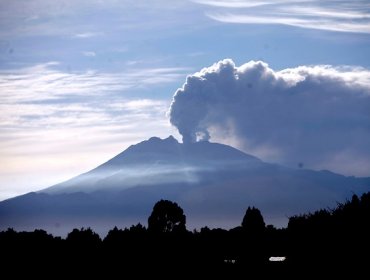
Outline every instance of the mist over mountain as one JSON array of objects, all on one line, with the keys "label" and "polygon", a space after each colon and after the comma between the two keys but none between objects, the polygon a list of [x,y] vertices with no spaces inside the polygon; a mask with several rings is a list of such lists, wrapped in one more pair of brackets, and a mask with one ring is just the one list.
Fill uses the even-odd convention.
[{"label": "mist over mountain", "polygon": [[176,139],[171,136],[162,140],[157,137],[153,137],[136,145],[131,146],[123,152],[118,155],[107,162],[88,172],[63,183],[54,186],[43,191],[47,193],[69,193],[79,191],[90,193],[97,190],[116,191],[144,185],[149,185],[179,183],[196,183],[205,179],[200,176],[200,173],[207,172],[212,172],[216,170],[235,169],[250,167],[256,167],[263,164],[260,160],[231,147],[225,145],[207,142],[200,142],[189,144],[179,144]]},{"label": "mist over mountain", "polygon": [[190,143],[180,143],[171,136],[165,139],[154,137],[130,147],[107,162],[88,172],[64,182],[35,193],[30,193],[0,202],[0,229],[11,227],[20,230],[31,230],[35,228],[43,228],[52,233],[64,235],[74,227],[91,227],[102,235],[114,226],[123,227],[141,222],[145,224],[155,202],[161,199],[168,199],[178,202],[183,208],[187,216],[187,224],[189,229],[205,226],[230,228],[240,225],[246,208],[253,205],[261,209],[267,223],[271,223],[277,226],[286,226],[288,216],[326,207],[334,207],[338,201],[343,201],[354,193],[359,194],[370,190],[370,178],[347,177],[327,171],[315,171],[303,169],[294,169],[264,162],[257,158],[229,146],[206,141]]}]

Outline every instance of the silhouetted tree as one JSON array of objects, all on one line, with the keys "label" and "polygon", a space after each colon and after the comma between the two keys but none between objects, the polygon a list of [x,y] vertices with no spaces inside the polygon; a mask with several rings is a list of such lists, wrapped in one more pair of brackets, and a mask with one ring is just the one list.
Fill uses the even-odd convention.
[{"label": "silhouetted tree", "polygon": [[260,232],[264,231],[265,227],[265,223],[262,215],[259,209],[258,209],[254,207],[248,207],[244,216],[242,223],[242,227],[247,230],[250,231],[256,232]]},{"label": "silhouetted tree", "polygon": [[66,239],[67,242],[74,245],[75,246],[98,246],[101,241],[101,240],[98,234],[94,232],[91,228],[86,228],[88,229],[81,228],[81,230],[75,229],[73,229],[73,231],[69,233]]},{"label": "silhouetted tree", "polygon": [[132,225],[129,230],[133,234],[138,234],[136,235],[145,234],[146,232],[146,228],[142,225],[141,224],[141,223],[136,224],[138,225]]},{"label": "silhouetted tree", "polygon": [[154,205],[153,210],[148,220],[148,230],[152,232],[162,233],[169,232],[177,232],[186,230],[186,217],[184,214],[183,210],[177,203],[166,200],[160,200]]},{"label": "silhouetted tree", "polygon": [[[266,227],[259,209],[248,207],[241,226],[229,230],[202,228],[198,231],[187,232],[185,228],[186,219],[182,209],[176,203],[166,200],[157,201],[149,218],[149,232],[141,223],[124,229],[113,228],[102,242],[97,234],[90,229],[74,229],[65,240],[51,235],[42,229],[31,232],[18,232],[12,229],[0,232],[0,262],[4,271],[9,268],[16,277],[18,271],[13,269],[15,263],[20,264],[22,268],[19,273],[23,272],[46,273],[45,278],[50,277],[49,271],[58,271],[65,278],[81,273],[85,279],[101,274],[111,278],[120,273],[137,273],[137,268],[147,269],[151,277],[173,278],[171,271],[180,271],[184,278],[194,277],[195,273],[206,278],[216,278],[221,275],[231,279],[236,278],[243,272],[250,278],[278,277],[291,278],[303,275],[316,276],[329,271],[331,278],[337,278],[350,272],[353,279],[360,278],[360,273],[365,274],[370,262],[370,192],[359,197],[355,195],[344,203],[339,203],[335,209],[323,209],[313,212],[290,217],[287,229],[277,229],[270,225]],[[269,262],[270,256],[286,256],[285,262]],[[49,269],[34,269],[40,267],[40,262]],[[157,233],[172,233],[170,234],[152,234]]]}]

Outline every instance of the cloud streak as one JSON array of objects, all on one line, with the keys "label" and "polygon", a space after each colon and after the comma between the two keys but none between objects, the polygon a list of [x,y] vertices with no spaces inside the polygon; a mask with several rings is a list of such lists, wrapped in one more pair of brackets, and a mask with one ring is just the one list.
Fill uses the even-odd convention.
[{"label": "cloud streak", "polygon": [[124,72],[114,73],[103,73],[93,70],[89,70],[69,73],[61,71],[55,68],[59,65],[59,61],[46,63],[20,69],[12,70],[0,70],[0,101],[4,104],[11,103],[43,101],[55,99],[72,98],[79,96],[87,97],[92,96],[106,95],[113,92],[125,92],[138,88],[177,81],[185,75],[186,68],[167,67],[157,68],[131,68]]},{"label": "cloud streak", "polygon": [[84,51],[83,54],[84,56],[91,57],[95,57],[96,55],[96,53],[92,51]]},{"label": "cloud streak", "polygon": [[204,1],[200,0],[195,2],[208,6],[213,9],[205,13],[208,17],[217,21],[228,23],[251,24],[276,24],[292,26],[304,28],[343,32],[360,33],[370,33],[370,6],[368,2],[360,0],[354,1],[344,1],[340,0],[334,1],[317,1],[313,0],[309,1],[233,1],[230,2],[222,1]]},{"label": "cloud streak", "polygon": [[86,32],[82,33],[78,33],[73,36],[75,38],[82,38],[82,39],[95,37],[101,35],[100,33],[89,32]]},{"label": "cloud streak", "polygon": [[50,62],[20,69],[0,70],[0,176],[1,180],[0,191],[0,200],[15,195],[49,186],[88,170],[102,163],[132,144],[155,135],[165,137],[174,132],[165,116],[169,104],[168,100],[136,96],[137,90],[158,90],[165,84],[177,82],[185,76],[183,68],[130,68],[120,73],[105,73],[91,70],[75,72],[66,72],[59,69],[63,66],[56,62]]},{"label": "cloud streak", "polygon": [[[194,4],[187,1],[180,1],[158,0],[148,5],[147,1],[141,0],[134,1],[128,0],[117,1],[115,0],[92,0],[88,2],[81,0],[70,1],[60,0],[56,3],[43,0],[17,1],[4,0],[0,2],[0,27],[0,34],[2,37],[37,36],[64,36],[79,39],[88,39],[101,36],[109,37],[111,33],[123,32],[127,30],[146,30],[152,33],[154,29],[158,30],[168,26],[180,26],[180,24],[187,23],[192,27],[192,22],[188,19],[193,16]],[[93,16],[94,20],[90,21]],[[139,19],[147,19],[143,21]]]},{"label": "cloud streak", "polygon": [[234,145],[265,160],[278,162],[291,166],[303,163],[309,168],[330,169],[344,174],[369,176],[370,164],[370,112],[370,70],[357,67],[334,67],[329,65],[305,66],[275,71],[265,63],[252,61],[238,67],[230,60],[224,60],[187,77],[185,84],[175,93],[169,113],[171,123],[177,127],[185,142],[197,141],[210,139]]}]

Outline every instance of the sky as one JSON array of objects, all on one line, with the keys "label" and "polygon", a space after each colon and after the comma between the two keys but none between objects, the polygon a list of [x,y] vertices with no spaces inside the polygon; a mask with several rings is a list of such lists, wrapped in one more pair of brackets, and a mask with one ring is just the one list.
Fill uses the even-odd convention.
[{"label": "sky", "polygon": [[128,147],[152,136],[166,137],[173,134],[177,139],[210,140],[232,145],[263,160],[295,167],[299,164],[315,170],[328,169],[345,175],[370,176],[370,1],[317,0],[262,0],[244,1],[192,0],[160,0],[154,1],[132,0],[55,0],[0,0],[0,200],[44,188],[85,172],[108,160]]}]

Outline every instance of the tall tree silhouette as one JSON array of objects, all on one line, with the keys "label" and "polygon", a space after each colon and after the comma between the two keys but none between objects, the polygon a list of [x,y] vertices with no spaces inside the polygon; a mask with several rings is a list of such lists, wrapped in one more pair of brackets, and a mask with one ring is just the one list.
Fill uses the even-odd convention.
[{"label": "tall tree silhouette", "polygon": [[265,223],[262,215],[259,209],[258,209],[254,207],[248,207],[245,214],[243,219],[242,224],[243,229],[254,232],[260,232],[264,231],[265,227]]},{"label": "tall tree silhouette", "polygon": [[184,214],[183,210],[177,203],[167,200],[160,200],[154,205],[153,210],[148,220],[148,230],[152,232],[162,233],[169,232],[177,232],[186,230],[186,217]]}]

